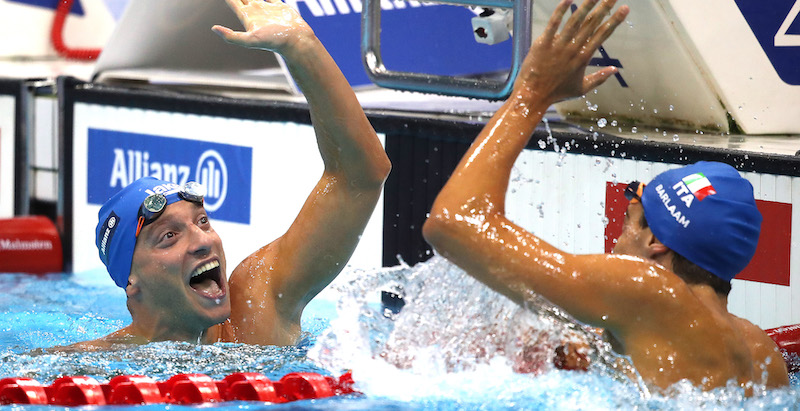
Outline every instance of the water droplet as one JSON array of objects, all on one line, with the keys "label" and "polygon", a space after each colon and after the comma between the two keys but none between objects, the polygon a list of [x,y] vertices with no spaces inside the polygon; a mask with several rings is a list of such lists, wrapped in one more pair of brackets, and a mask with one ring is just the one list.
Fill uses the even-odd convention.
[{"label": "water droplet", "polygon": [[636,132],[637,134],[638,128],[634,126],[634,127],[631,128],[631,132],[635,134]]},{"label": "water droplet", "polygon": [[607,120],[604,118],[600,118],[597,122],[598,127],[602,128],[606,126],[607,124]]},{"label": "water droplet", "polygon": [[669,105],[669,111],[673,111],[674,110],[674,106],[673,105]]},{"label": "water droplet", "polygon": [[658,109],[653,109],[653,113],[656,114],[658,113]]},{"label": "water droplet", "polygon": [[679,141],[679,136],[676,134],[675,133],[672,137],[672,140],[675,141]]}]

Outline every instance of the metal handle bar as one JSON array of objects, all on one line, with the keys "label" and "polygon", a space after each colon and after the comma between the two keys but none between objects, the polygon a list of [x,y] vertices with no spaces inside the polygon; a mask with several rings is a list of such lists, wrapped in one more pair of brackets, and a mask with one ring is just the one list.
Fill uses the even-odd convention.
[{"label": "metal handle bar", "polygon": [[438,3],[446,3],[460,5],[509,8],[513,9],[513,25],[512,62],[507,80],[503,81],[488,79],[475,79],[452,76],[446,76],[389,70],[384,66],[380,47],[381,15],[380,0],[365,0],[362,15],[362,34],[361,51],[368,76],[372,82],[382,87],[412,91],[498,100],[509,96],[523,60],[531,44],[531,9],[533,0],[437,0]]}]

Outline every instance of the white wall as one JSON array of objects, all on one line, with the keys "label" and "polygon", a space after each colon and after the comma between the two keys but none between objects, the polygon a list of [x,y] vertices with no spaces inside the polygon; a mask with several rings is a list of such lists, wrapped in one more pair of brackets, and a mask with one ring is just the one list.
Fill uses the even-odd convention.
[{"label": "white wall", "polygon": [[[2,1],[0,5],[0,57],[27,57],[38,58],[55,56],[56,53],[50,42],[50,31],[55,13],[53,8],[42,7],[25,4],[20,2]],[[73,48],[102,48],[113,30],[115,21],[114,15],[122,6],[116,1],[92,0],[79,0],[85,12],[83,16],[70,14],[65,21],[63,36],[64,41],[67,46]]]},{"label": "white wall", "polygon": [[0,95],[0,218],[8,218],[14,216],[15,188],[15,147],[16,129],[15,112],[16,98],[12,96]]}]

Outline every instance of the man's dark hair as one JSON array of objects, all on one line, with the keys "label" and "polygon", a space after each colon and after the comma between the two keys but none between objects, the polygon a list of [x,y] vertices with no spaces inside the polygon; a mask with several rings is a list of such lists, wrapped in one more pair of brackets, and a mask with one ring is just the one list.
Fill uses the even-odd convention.
[{"label": "man's dark hair", "polygon": [[[688,284],[705,284],[711,286],[717,294],[727,297],[731,290],[731,284],[728,282],[695,264],[673,250],[673,256],[672,261],[673,267],[673,271]],[[648,228],[649,226],[643,212],[640,223],[643,228]]]}]

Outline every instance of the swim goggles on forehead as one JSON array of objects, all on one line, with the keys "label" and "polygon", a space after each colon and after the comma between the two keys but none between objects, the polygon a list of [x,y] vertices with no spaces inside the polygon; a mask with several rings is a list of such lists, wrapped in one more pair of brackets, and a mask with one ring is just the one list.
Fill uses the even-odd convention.
[{"label": "swim goggles on forehead", "polygon": [[641,202],[641,197],[646,184],[638,181],[633,181],[625,188],[624,193],[625,198],[629,200],[632,203]]},{"label": "swim goggles on forehead", "polygon": [[[155,221],[163,212],[167,205],[167,198],[165,194],[159,193],[154,193],[145,198],[140,207],[138,214],[138,220],[136,232],[136,238],[140,233],[142,228]],[[181,199],[203,205],[204,197],[206,191],[204,186],[196,182],[188,182],[176,192]]]}]

